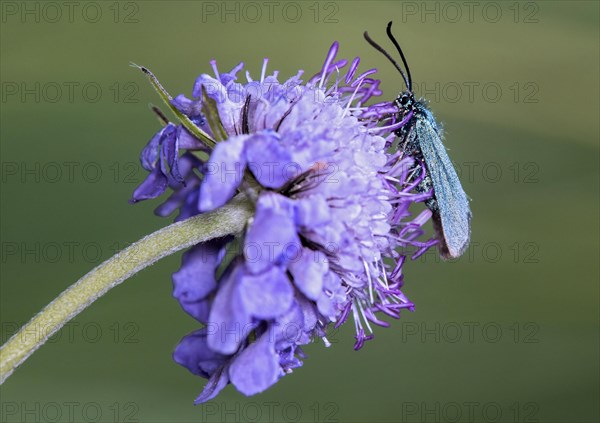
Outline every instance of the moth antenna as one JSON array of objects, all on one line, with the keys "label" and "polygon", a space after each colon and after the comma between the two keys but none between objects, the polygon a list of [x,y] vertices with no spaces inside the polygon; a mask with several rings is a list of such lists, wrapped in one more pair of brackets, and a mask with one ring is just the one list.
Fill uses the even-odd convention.
[{"label": "moth antenna", "polygon": [[386,32],[388,36],[395,46],[400,55],[408,76],[407,80],[407,84],[408,90],[412,92],[412,79],[410,69],[404,54],[399,44],[393,35],[391,31],[392,21],[390,21],[387,26]]},{"label": "moth antenna", "polygon": [[364,37],[368,43],[378,51],[384,55],[394,66],[399,72],[402,76],[406,86],[409,91],[411,91],[410,81],[404,72],[395,60],[378,44],[374,40],[373,41],[366,30],[364,33]]}]

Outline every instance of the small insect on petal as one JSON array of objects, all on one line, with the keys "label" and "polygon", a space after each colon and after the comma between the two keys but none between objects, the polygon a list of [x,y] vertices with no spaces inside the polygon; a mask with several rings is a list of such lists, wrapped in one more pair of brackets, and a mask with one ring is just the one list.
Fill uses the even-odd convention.
[{"label": "small insect on petal", "polygon": [[392,22],[388,22],[387,34],[399,53],[406,72],[401,67],[385,50],[370,38],[366,31],[364,35],[366,40],[389,60],[401,74],[405,82],[406,90],[400,93],[395,101],[398,111],[398,121],[405,123],[397,128],[393,125],[385,129],[393,129],[400,140],[400,145],[404,152],[424,162],[427,174],[416,186],[417,192],[425,193],[433,189],[433,196],[424,202],[432,212],[434,227],[439,243],[439,252],[443,259],[457,258],[467,249],[470,239],[470,229],[471,213],[468,200],[442,141],[443,135],[433,115],[428,109],[424,101],[415,99],[412,89],[412,79],[409,67],[403,52],[391,31]]}]

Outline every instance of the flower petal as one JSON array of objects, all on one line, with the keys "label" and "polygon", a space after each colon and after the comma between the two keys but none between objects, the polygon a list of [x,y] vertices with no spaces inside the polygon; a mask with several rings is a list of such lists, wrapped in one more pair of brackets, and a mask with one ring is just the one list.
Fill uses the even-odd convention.
[{"label": "flower petal", "polygon": [[210,348],[223,354],[234,354],[256,324],[252,322],[251,316],[245,311],[239,290],[240,280],[245,274],[245,269],[242,262],[237,261],[231,264],[219,282],[219,287],[212,306],[209,318],[208,326],[210,330],[208,333],[208,343]]},{"label": "flower petal", "polygon": [[181,173],[185,179],[185,184],[178,184],[170,187],[174,190],[170,197],[155,209],[155,214],[165,217],[180,207],[180,214],[175,220],[176,222],[200,213],[198,209],[198,199],[200,179],[199,175],[194,170],[201,170],[202,161],[192,153],[186,151],[179,159],[178,166]]},{"label": "flower petal", "polygon": [[198,244],[183,254],[182,263],[181,268],[173,274],[173,295],[179,302],[194,302],[203,299],[211,293],[216,288],[216,284],[215,272],[221,261],[225,252],[224,248],[227,243],[231,241],[231,237],[225,237]]},{"label": "flower petal", "polygon": [[227,141],[220,142],[216,145],[206,166],[205,176],[200,188],[199,209],[204,212],[213,210],[225,204],[228,200],[232,198],[243,177],[246,164],[244,152],[245,143],[247,136],[232,137]]},{"label": "flower petal", "polygon": [[310,195],[312,196],[302,198],[297,201],[297,206],[296,223],[300,226],[310,226],[310,227],[323,225],[329,223],[331,219],[330,209],[324,196],[318,195]]},{"label": "flower petal", "polygon": [[200,100],[194,100],[188,99],[184,94],[180,94],[172,99],[171,104],[175,107],[182,113],[188,116],[193,122],[199,126],[202,126],[204,118],[203,118],[201,110],[202,110],[202,104]]},{"label": "flower petal", "polygon": [[240,281],[240,295],[246,311],[256,318],[263,319],[270,319],[275,318],[284,313],[288,310],[292,303],[294,295],[293,288],[285,272],[275,265],[264,273],[257,275],[244,275]]},{"label": "flower petal", "polygon": [[312,300],[317,300],[322,293],[323,285],[323,276],[327,273],[328,269],[327,258],[321,251],[314,251],[307,248],[303,248],[301,256],[297,259],[291,262],[289,266],[290,271],[294,278],[294,283],[302,293]]},{"label": "flower petal", "polygon": [[247,143],[246,154],[249,168],[260,184],[269,188],[279,188],[287,182],[291,173],[295,169],[289,149],[282,145],[279,137],[275,131],[265,131],[249,138]]},{"label": "flower petal", "polygon": [[207,340],[207,329],[203,328],[184,337],[177,346],[173,354],[173,360],[187,369],[192,373],[207,378],[211,376],[228,360],[227,356],[215,352],[208,347]]},{"label": "flower petal", "polygon": [[160,166],[163,173],[169,177],[173,178],[175,182],[179,183],[183,182],[183,178],[180,173],[178,165],[179,157],[179,148],[178,135],[177,137],[178,129],[166,133],[162,141]]},{"label": "flower petal", "polygon": [[153,169],[143,182],[135,189],[129,202],[133,204],[139,201],[155,198],[161,195],[167,189],[167,178],[161,171],[159,167]]},{"label": "flower petal", "polygon": [[279,378],[283,374],[279,365],[279,358],[274,349],[274,345],[269,339],[269,334],[265,333],[256,341],[250,345],[234,360],[229,369],[229,376],[232,383],[239,391],[248,396],[256,394],[265,390],[274,384]]},{"label": "flower petal", "polygon": [[285,200],[285,198],[276,194],[262,194],[258,201],[254,220],[247,232],[244,247],[244,253],[248,269],[253,273],[261,273],[274,264],[284,266],[289,262],[299,256],[302,248],[294,221],[293,209],[279,203],[277,199],[280,197]]},{"label": "flower petal", "polygon": [[141,152],[140,159],[142,165],[146,170],[151,171],[154,169],[159,158],[159,147],[162,142],[163,137],[171,131],[175,130],[175,125],[169,123],[154,135]]},{"label": "flower petal", "polygon": [[294,302],[287,312],[278,318],[277,321],[270,323],[269,330],[270,339],[275,341],[277,350],[282,350],[287,348],[291,345],[301,344],[306,343],[310,340],[305,331],[305,319],[302,307],[296,302]]},{"label": "flower petal", "polygon": [[194,402],[196,405],[207,402],[217,396],[220,392],[229,382],[228,367],[227,365],[223,365],[212,375],[201,393]]},{"label": "flower petal", "polygon": [[[208,147],[199,140],[194,136],[183,126],[179,126],[177,136],[180,149],[193,150],[197,150],[208,151]],[[209,128],[203,128],[206,132]]]},{"label": "flower petal", "polygon": [[192,302],[181,302],[180,304],[183,310],[199,322],[204,324],[208,324],[212,303],[209,299]]}]

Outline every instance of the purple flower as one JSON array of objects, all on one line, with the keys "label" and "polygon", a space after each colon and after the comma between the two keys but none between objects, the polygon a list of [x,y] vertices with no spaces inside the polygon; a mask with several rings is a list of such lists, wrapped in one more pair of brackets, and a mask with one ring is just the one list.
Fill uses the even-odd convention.
[{"label": "purple flower", "polygon": [[162,217],[180,209],[179,219],[220,208],[236,195],[243,195],[255,204],[255,212],[243,232],[197,245],[184,254],[181,268],[173,275],[174,295],[184,310],[205,326],[184,338],[174,352],[174,360],[194,374],[210,379],[195,403],[207,402],[229,383],[247,396],[262,392],[303,363],[302,346],[320,337],[328,347],[327,331],[342,324],[352,315],[356,331],[355,350],[374,337],[372,325],[388,326],[382,315],[399,318],[402,310],[415,308],[401,290],[406,257],[416,258],[437,242],[433,239],[421,241],[422,227],[432,215],[427,209],[413,218],[409,206],[427,200],[432,193],[415,193],[415,188],[424,175],[424,165],[405,153],[393,149],[394,133],[404,122],[396,122],[397,110],[393,103],[366,104],[372,97],[380,95],[379,81],[372,78],[374,68],[357,75],[359,60],[336,60],[338,44],[334,42],[319,73],[303,82],[302,72],[280,83],[277,71],[268,76],[266,58],[259,79],[253,80],[247,71],[245,83],[238,80],[244,64],[221,74],[213,60],[214,77],[203,73],[194,84],[193,101],[179,95],[171,103],[192,122],[216,139],[215,147],[210,149],[183,127],[169,122],[148,144],[140,157],[150,176],[135,191],[133,201],[157,197],[170,187],[174,193],[157,211]]}]

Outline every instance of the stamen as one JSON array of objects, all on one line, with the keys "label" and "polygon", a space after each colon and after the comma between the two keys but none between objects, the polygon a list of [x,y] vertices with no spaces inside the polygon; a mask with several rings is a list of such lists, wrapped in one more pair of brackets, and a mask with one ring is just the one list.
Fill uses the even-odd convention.
[{"label": "stamen", "polygon": [[390,326],[390,324],[384,321],[378,319],[371,309],[366,309],[365,312],[366,317],[373,323],[377,325],[382,327],[386,327],[386,328]]},{"label": "stamen", "polygon": [[[427,173],[426,170],[425,166],[423,162],[419,160],[420,165],[421,165],[420,169],[422,170],[421,174],[409,185],[406,186],[406,187],[402,190],[406,192],[408,191],[412,191],[425,177]],[[413,176],[412,174],[410,177],[405,180],[410,180]],[[415,168],[414,172],[418,171],[419,168]]]},{"label": "stamen", "polygon": [[371,132],[388,131],[392,131],[398,129],[408,123],[413,116],[413,111],[411,110],[403,120],[395,124],[387,126],[377,127],[370,129]]},{"label": "stamen", "polygon": [[[375,306],[378,310],[387,315],[395,319],[399,319],[400,318],[399,314],[394,312],[391,308],[391,306],[384,307],[384,306],[377,304],[375,304]],[[393,301],[396,298],[391,297]]]},{"label": "stamen", "polygon": [[218,73],[217,63],[215,59],[213,59],[209,62],[212,68],[214,73],[217,80],[221,81],[219,71]]},{"label": "stamen", "polygon": [[354,86],[361,80],[366,78],[366,76],[373,74],[377,72],[377,70],[378,69],[374,68],[366,71],[358,76],[355,81],[351,82],[353,83],[349,85],[352,86]]},{"label": "stamen", "polygon": [[362,317],[364,322],[366,326],[369,331],[369,333],[373,333],[373,331],[365,315],[364,310],[361,304],[360,300],[357,300],[357,304]]},{"label": "stamen", "polygon": [[347,84],[352,80],[360,62],[360,58],[359,57],[355,57],[352,62],[349,68],[345,79],[345,83]]},{"label": "stamen", "polygon": [[340,76],[339,78],[340,71],[339,69],[344,67],[347,63],[347,60],[343,59],[336,62],[330,65],[329,69],[327,71],[326,78],[324,84],[326,87],[330,77],[335,70],[337,75],[335,83],[330,88],[326,89],[326,93],[329,97],[329,95],[339,95],[339,93],[343,92],[342,87],[338,87]]},{"label": "stamen", "polygon": [[370,298],[370,302],[372,303],[374,302],[372,285],[373,285],[369,269],[367,263],[363,258],[363,263],[367,277],[368,281],[369,293]]},{"label": "stamen", "polygon": [[385,265],[382,258],[380,258],[381,268],[382,266],[382,272],[384,280],[384,285],[388,290],[389,288],[387,277],[387,273],[385,267]]},{"label": "stamen", "polygon": [[338,321],[334,326],[336,329],[344,323],[347,319],[349,314],[352,307],[352,302],[348,302],[348,304],[347,304],[342,312]]},{"label": "stamen", "polygon": [[379,88],[380,81],[379,80],[375,80],[370,87],[370,88],[366,94],[365,92],[365,94],[361,100],[362,102],[366,102],[367,101],[373,96],[380,96],[383,92],[377,88]]},{"label": "stamen", "polygon": [[329,51],[322,69],[322,73],[321,78],[319,85],[319,89],[322,89],[330,64],[332,63],[338,51],[339,47],[339,43],[337,41],[332,44],[332,45]]},{"label": "stamen", "polygon": [[370,105],[362,116],[364,118],[368,118],[372,117],[381,118],[387,115],[397,114],[398,110],[396,106],[378,107],[372,105],[371,107]]},{"label": "stamen", "polygon": [[412,223],[419,226],[419,227],[423,225],[431,218],[432,214],[431,210],[429,209],[425,209],[410,223]]},{"label": "stamen", "polygon": [[266,74],[267,64],[269,60],[268,58],[264,58],[263,60],[263,64],[261,73],[261,77],[260,80],[261,84],[264,83],[265,76]]},{"label": "stamen", "polygon": [[362,326],[360,322],[358,313],[356,309],[356,301],[358,300],[354,300],[353,302],[352,300],[352,307],[351,307],[353,315],[353,318],[355,326],[355,330],[358,334],[360,330],[361,332],[362,330]]},{"label": "stamen", "polygon": [[348,112],[351,105],[354,99],[356,94],[360,88],[362,86],[359,84],[351,96],[345,109],[342,115],[342,118],[344,118]]},{"label": "stamen", "polygon": [[411,256],[411,260],[415,260],[417,259],[422,255],[431,247],[439,243],[439,240],[435,239],[433,239],[427,242],[418,250]]}]

